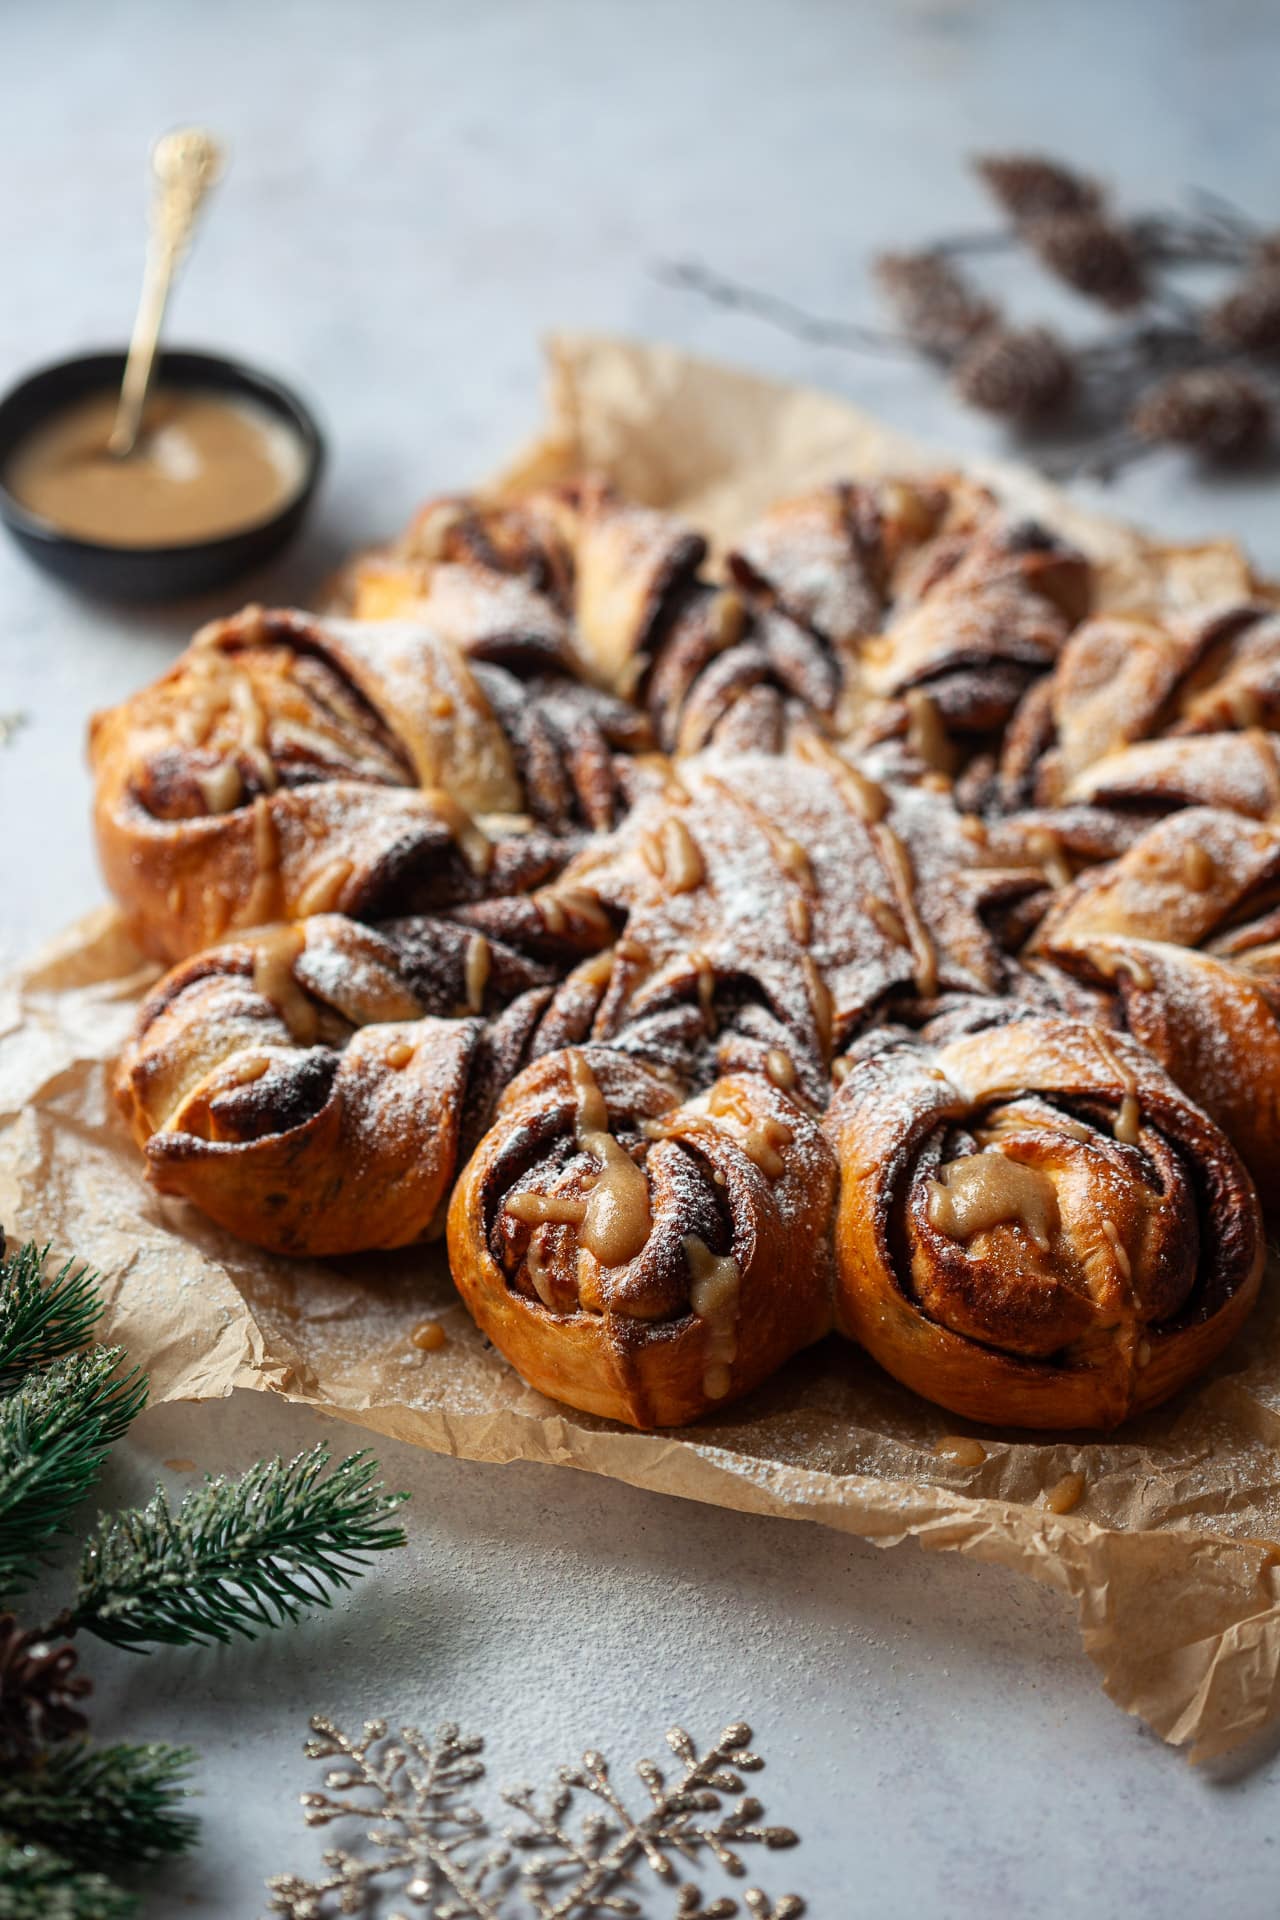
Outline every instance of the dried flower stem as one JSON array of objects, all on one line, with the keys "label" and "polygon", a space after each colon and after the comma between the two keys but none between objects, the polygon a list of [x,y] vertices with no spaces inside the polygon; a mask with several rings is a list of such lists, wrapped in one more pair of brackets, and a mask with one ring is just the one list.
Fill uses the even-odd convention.
[{"label": "dried flower stem", "polygon": [[732,280],[697,261],[662,262],[655,271],[664,284],[700,294],[711,303],[725,309],[752,314],[811,344],[862,348],[907,360],[915,358],[911,345],[897,334],[861,324],[814,316],[797,305],[781,297]]}]

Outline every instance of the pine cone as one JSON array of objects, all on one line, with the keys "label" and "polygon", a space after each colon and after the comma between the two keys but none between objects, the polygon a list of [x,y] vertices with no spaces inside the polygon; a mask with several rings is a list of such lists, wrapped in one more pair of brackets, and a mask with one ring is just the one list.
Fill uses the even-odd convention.
[{"label": "pine cone", "polygon": [[1204,331],[1207,338],[1217,344],[1241,351],[1268,353],[1280,350],[1280,260],[1279,256],[1276,262],[1250,275],[1212,307],[1205,316]]},{"label": "pine cone", "polygon": [[1039,217],[1023,224],[1023,237],[1045,269],[1083,295],[1116,310],[1128,309],[1144,299],[1145,285],[1142,259],[1132,237],[1125,229],[1092,212],[1070,212]]},{"label": "pine cone", "polygon": [[24,1759],[45,1744],[62,1740],[85,1730],[88,1721],[75,1703],[90,1694],[92,1683],[86,1676],[76,1673],[77,1655],[71,1645],[51,1645],[36,1634],[22,1630],[11,1613],[0,1615],[0,1761]]},{"label": "pine cone", "polygon": [[1075,385],[1075,366],[1068,352],[1049,330],[1039,326],[1023,330],[992,328],[978,340],[957,366],[954,382],[957,395],[970,406],[1017,421],[1036,421],[1063,408],[1072,396]]},{"label": "pine cone", "polygon": [[1187,447],[1212,460],[1235,461],[1256,452],[1270,435],[1273,413],[1267,396],[1254,380],[1225,369],[1201,369],[1179,374],[1155,386],[1143,397],[1130,419],[1134,432],[1149,441]]},{"label": "pine cone", "polygon": [[875,261],[875,276],[908,339],[924,352],[945,360],[952,359],[998,319],[997,309],[980,295],[956,268],[939,253],[928,252],[882,255]]},{"label": "pine cone", "polygon": [[1097,213],[1103,197],[1097,184],[1053,161],[1040,156],[1017,154],[1005,156],[976,156],[971,163],[987,190],[1004,210],[1019,224],[1045,217],[1068,214]]}]

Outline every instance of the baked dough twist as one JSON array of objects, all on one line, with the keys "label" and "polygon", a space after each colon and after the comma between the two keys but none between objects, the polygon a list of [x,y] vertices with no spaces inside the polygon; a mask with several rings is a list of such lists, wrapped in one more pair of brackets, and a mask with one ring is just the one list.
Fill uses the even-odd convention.
[{"label": "baked dough twist", "polygon": [[1094,584],[1082,557],[961,478],[825,488],[772,510],[713,574],[697,534],[592,482],[515,502],[433,501],[393,547],[352,564],[324,616],[252,610],[205,631],[167,677],[94,725],[99,833],[108,875],[152,953],[187,957],[149,997],[116,1089],[156,1184],[267,1247],[311,1254],[405,1245],[445,1229],[457,1286],[480,1325],[530,1382],[581,1408],[641,1425],[679,1424],[748,1390],[835,1322],[918,1390],[971,1417],[1044,1426],[1108,1426],[1176,1389],[1222,1349],[1257,1293],[1262,1241],[1245,1159],[1265,1194],[1280,1191],[1280,846],[1272,816],[1274,621],[1252,604],[1198,623],[1154,606],[1141,623],[1089,612]]},{"label": "baked dough twist", "polygon": [[1036,1428],[1109,1427],[1168,1396],[1214,1359],[1244,1320],[1257,1294],[1265,1252],[1258,1204],[1240,1161],[1219,1131],[1130,1038],[1079,1021],[997,1017],[951,1036],[875,1036],[861,1045],[826,1122],[842,1167],[836,1233],[838,1318],[892,1374],[954,1412],[979,1420]]}]

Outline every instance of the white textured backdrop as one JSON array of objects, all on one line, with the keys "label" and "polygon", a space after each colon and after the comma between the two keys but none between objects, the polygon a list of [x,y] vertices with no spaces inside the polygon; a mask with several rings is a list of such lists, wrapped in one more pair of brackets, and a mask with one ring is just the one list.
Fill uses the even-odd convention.
[{"label": "white textured backdrop", "polygon": [[[926,370],[813,349],[659,285],[656,262],[690,254],[826,312],[870,313],[864,260],[880,244],[912,244],[985,217],[960,160],[971,147],[1045,145],[1112,177],[1134,203],[1168,202],[1183,183],[1210,184],[1280,225],[1280,10],[1266,0],[1091,0],[1066,7],[1035,0],[766,0],[474,0],[460,4],[9,0],[0,23],[0,383],[42,358],[123,338],[136,297],[146,145],[163,126],[201,118],[227,136],[234,158],[176,303],[174,340],[245,352],[299,382],[327,420],[334,461],[312,535],[258,594],[298,595],[351,543],[395,526],[420,494],[483,476],[537,420],[540,332],[569,323],[651,335],[846,392],[902,426],[963,449],[993,444]],[[309,1710],[460,1719],[489,1735],[495,1780],[540,1779],[589,1742],[624,1760],[655,1751],[673,1718],[702,1738],[745,1714],[771,1763],[760,1784],[771,1816],[799,1827],[805,1844],[761,1867],[764,1885],[806,1893],[817,1916],[1197,1916],[1210,1908],[1246,1920],[1275,1914],[1274,1757],[1263,1751],[1214,1776],[1196,1774],[1106,1703],[1055,1599],[986,1567],[866,1548],[811,1527],[755,1521],[531,1466],[495,1470],[387,1448],[388,1476],[412,1490],[411,1545],[332,1616],[250,1652],[127,1659],[87,1646],[102,1734],[190,1739],[201,1748],[205,1847],[148,1906],[155,1916],[258,1914],[265,1873],[316,1859],[293,1800],[310,1781],[299,1750]],[[0,958],[13,958],[97,899],[81,750],[85,715],[159,671],[204,608],[123,617],[78,603],[32,575],[8,548],[0,556],[0,711],[24,709],[30,722],[0,757]],[[256,1399],[150,1416],[113,1475],[112,1493],[143,1493],[167,1459],[216,1470],[310,1442],[321,1423]],[[1113,504],[1175,535],[1231,529],[1280,568],[1276,497],[1251,484],[1192,485],[1173,458],[1131,473]],[[1017,276],[1002,282],[1022,311],[1070,310]]]}]

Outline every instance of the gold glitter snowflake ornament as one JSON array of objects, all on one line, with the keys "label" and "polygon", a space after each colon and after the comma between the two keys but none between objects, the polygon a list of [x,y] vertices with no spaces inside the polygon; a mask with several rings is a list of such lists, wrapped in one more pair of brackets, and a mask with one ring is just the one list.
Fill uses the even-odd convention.
[{"label": "gold glitter snowflake ornament", "polygon": [[[693,1863],[706,1853],[731,1877],[745,1874],[740,1847],[786,1848],[798,1839],[789,1828],[759,1825],[763,1805],[743,1790],[743,1774],[760,1770],[764,1760],[750,1749],[750,1728],[735,1722],[704,1755],[682,1729],[666,1736],[682,1771],[673,1782],[649,1759],[635,1765],[651,1804],[639,1814],[631,1811],[612,1781],[606,1757],[589,1749],[578,1766],[560,1768],[554,1788],[541,1796],[529,1785],[506,1790],[501,1797],[520,1819],[497,1836],[465,1792],[484,1776],[483,1742],[446,1723],[430,1741],[410,1726],[391,1738],[385,1721],[366,1722],[360,1739],[349,1738],[329,1718],[314,1716],[306,1756],[331,1763],[323,1790],[302,1795],[307,1825],[326,1826],[341,1819],[362,1821],[367,1852],[334,1848],[324,1853],[325,1877],[314,1881],[285,1873],[269,1880],[269,1912],[295,1920],[328,1920],[337,1915],[374,1915],[381,1897],[398,1894],[425,1920],[640,1920],[645,1910],[634,1892],[637,1868],[647,1866],[675,1897],[674,1920],[730,1920],[744,1910],[751,1920],[798,1920],[805,1903],[793,1894],[772,1901],[756,1887],[746,1890],[742,1903],[720,1896],[706,1906],[696,1885],[678,1883],[676,1862]],[[402,1911],[387,1920],[410,1920]]]}]

